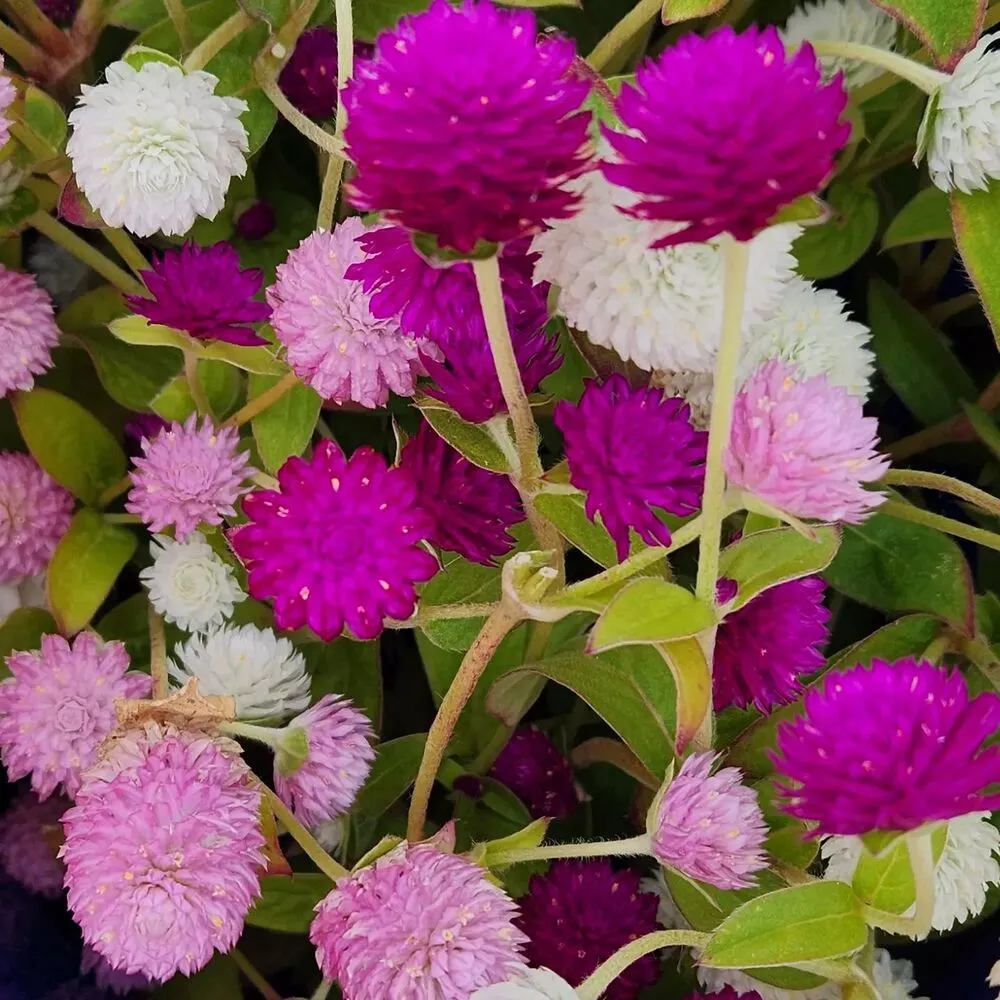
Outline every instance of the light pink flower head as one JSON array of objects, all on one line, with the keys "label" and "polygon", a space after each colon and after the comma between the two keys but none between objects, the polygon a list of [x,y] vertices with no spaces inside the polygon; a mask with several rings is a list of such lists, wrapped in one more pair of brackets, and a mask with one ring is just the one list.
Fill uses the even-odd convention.
[{"label": "light pink flower head", "polygon": [[312,827],[336,818],[349,810],[358,792],[367,779],[375,753],[371,745],[374,733],[367,717],[348,700],[336,695],[326,695],[289,725],[290,739],[304,735],[307,748],[305,760],[291,759],[279,752],[275,758],[274,782],[276,791],[305,826]]},{"label": "light pink flower head", "polygon": [[365,232],[365,225],[355,216],[339,224],[332,232],[318,231],[306,238],[276,270],[276,283],[265,293],[272,310],[272,324],[279,340],[287,347],[288,362],[296,373],[325,399],[338,403],[352,401],[371,408],[386,404],[390,390],[402,396],[411,396],[422,367],[419,355],[422,342],[401,332],[398,317],[377,319],[370,310],[370,295],[359,281],[346,279],[347,268],[366,259],[366,253],[355,240]]},{"label": "light pink flower head", "polygon": [[[59,342],[59,330],[55,322],[52,302],[48,294],[37,285],[33,276],[0,266],[0,399],[13,390],[30,390],[34,383],[34,377],[52,366],[51,350]],[[6,135],[7,120],[3,114],[5,86],[10,86],[10,80],[0,72],[0,146]]]},{"label": "light pink flower head", "polygon": [[59,635],[42,635],[40,651],[12,653],[6,661],[12,676],[0,683],[0,755],[12,781],[31,774],[31,786],[41,799],[47,799],[60,783],[71,798],[79,788],[82,771],[95,761],[97,748],[116,726],[114,703],[115,699],[148,697],[152,679],[147,674],[127,671],[130,661],[123,642],[104,642],[93,632],[83,631],[71,643]]},{"label": "light pink flower head", "polygon": [[197,414],[192,414],[183,425],[176,423],[142,442],[143,456],[135,459],[131,478],[134,485],[129,494],[125,509],[138,515],[151,531],[159,532],[173,524],[178,540],[183,540],[201,524],[219,525],[224,517],[235,515],[234,503],[245,490],[243,483],[248,474],[248,454],[238,450],[239,436],[237,429],[231,426],[217,427],[206,417],[198,427]]},{"label": "light pink flower head", "polygon": [[715,756],[707,752],[694,754],[687,759],[661,799],[651,833],[653,853],[662,864],[674,868],[690,877],[723,889],[747,888],[755,883],[748,875],[767,867],[768,863],[763,847],[767,829],[755,792],[741,781],[741,771],[729,766],[711,774]]},{"label": "light pink flower head", "polygon": [[487,879],[485,871],[466,859],[443,853],[430,844],[402,845],[351,877],[343,879],[319,905],[310,932],[324,976],[337,980],[348,1000],[467,1000],[478,988],[505,982],[525,967],[520,951],[527,938],[512,924],[518,908],[502,890]]},{"label": "light pink flower head", "polygon": [[796,367],[776,358],[765,363],[751,375],[736,399],[729,446],[724,460],[730,482],[790,515],[827,521],[860,522],[885,499],[882,494],[865,490],[861,484],[880,480],[889,465],[888,459],[877,454],[877,420],[863,416],[862,401],[839,386],[832,386],[824,374],[800,380]]},{"label": "light pink flower head", "polygon": [[12,452],[0,452],[0,584],[39,573],[44,570],[58,543],[69,526],[73,504],[73,497],[46,474],[31,456]]},{"label": "light pink flower head", "polygon": [[64,869],[57,856],[57,850],[48,834],[48,828],[55,828],[60,833],[59,820],[71,803],[60,794],[41,802],[31,791],[25,789],[18,793],[10,807],[0,817],[0,868],[31,891],[49,898],[57,898],[62,892]]},{"label": "light pink flower head", "polygon": [[16,88],[8,75],[2,72],[4,68],[4,59],[0,55],[0,147],[6,144],[11,126],[11,122],[6,113],[15,100],[17,95]]},{"label": "light pink flower head", "polygon": [[240,937],[246,915],[259,893],[259,874],[265,862],[259,814],[261,796],[245,763],[230,747],[204,734],[147,723],[144,729],[128,732],[87,774],[76,803],[62,818],[66,836],[63,850],[69,906],[88,944],[116,970],[164,981],[178,972],[189,976],[208,963],[215,949],[227,953]]}]

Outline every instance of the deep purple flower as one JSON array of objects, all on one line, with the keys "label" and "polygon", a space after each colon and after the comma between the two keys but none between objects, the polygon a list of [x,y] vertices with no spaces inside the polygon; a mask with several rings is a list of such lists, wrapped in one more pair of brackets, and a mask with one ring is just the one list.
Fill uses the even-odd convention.
[{"label": "deep purple flower", "polygon": [[[715,710],[719,711],[730,705],[746,708],[751,705],[765,714],[778,705],[793,701],[802,687],[799,678],[820,668],[824,662],[822,650],[829,636],[829,612],[823,603],[824,585],[822,578],[814,576],[783,583],[763,591],[738,610],[727,615],[717,631],[713,677]],[[725,596],[725,585],[734,581],[720,580],[716,597],[721,605],[735,595]]]},{"label": "deep purple flower", "polygon": [[575,46],[566,38],[537,38],[536,19],[531,11],[504,11],[487,1],[468,0],[457,10],[444,0],[435,0],[428,11],[402,19],[396,29],[379,36],[374,57],[360,64],[346,90],[348,154],[358,173],[347,189],[352,202],[364,211],[381,211],[384,218],[412,230],[435,234],[440,244],[467,254],[481,241],[501,243],[539,231],[547,220],[571,216],[579,199],[565,184],[586,169],[589,155],[587,136],[590,115],[579,110],[590,85],[570,72]]},{"label": "deep purple flower", "polygon": [[520,798],[533,818],[562,818],[572,813],[578,804],[573,770],[570,764],[546,734],[531,726],[525,726],[517,729],[497,758],[490,771],[490,776],[507,786]]},{"label": "deep purple flower", "polygon": [[71,23],[80,4],[80,0],[37,0],[39,9],[49,18],[59,26],[65,26]]},{"label": "deep purple flower", "polygon": [[417,433],[407,443],[401,453],[399,465],[417,485],[419,504],[435,523],[429,540],[435,547],[458,553],[471,561],[491,566],[494,559],[508,553],[515,543],[507,529],[525,518],[518,492],[507,477],[476,466],[448,444],[427,423],[422,423]]},{"label": "deep purple flower", "polygon": [[747,993],[739,993],[730,986],[726,986],[720,991],[709,993],[698,992],[689,994],[686,1000],[761,1000],[760,994],[755,991]]},{"label": "deep purple flower", "polygon": [[275,210],[271,204],[264,200],[257,200],[236,219],[236,232],[239,237],[248,241],[255,241],[263,239],[269,235],[275,228],[277,221]]},{"label": "deep purple flower", "polygon": [[123,432],[126,445],[131,455],[141,454],[142,443],[145,439],[154,437],[169,426],[169,422],[156,414],[139,412],[133,415],[124,425]]},{"label": "deep purple flower", "polygon": [[238,252],[229,243],[221,242],[204,248],[190,243],[177,250],[167,250],[158,258],[154,258],[152,270],[142,272],[142,276],[153,298],[126,296],[128,306],[151,322],[183,330],[200,340],[217,340],[239,345],[250,346],[266,344],[250,327],[254,324],[266,322],[270,316],[270,306],[253,298],[261,288],[263,273],[257,269],[241,270]]},{"label": "deep purple flower", "polygon": [[572,484],[586,493],[586,514],[594,521],[598,513],[615,543],[619,561],[629,554],[629,527],[650,545],[670,545],[671,531],[652,510],[654,506],[681,517],[700,509],[708,434],[693,428],[688,404],[681,397],[668,397],[658,388],[631,388],[624,377],[616,373],[601,383],[589,381],[578,404],[558,403],[553,416],[565,439],[565,449]]},{"label": "deep purple flower", "polygon": [[337,71],[337,34],[329,27],[317,26],[303,33],[297,40],[293,53],[281,71],[278,81],[280,89],[292,104],[302,113],[313,118],[330,118],[335,114],[338,100]]},{"label": "deep purple flower", "polygon": [[685,227],[668,231],[651,246],[660,247],[686,242],[704,242],[725,231],[744,242],[766,227],[782,206],[821,188],[834,169],[834,157],[850,136],[850,124],[838,122],[847,100],[841,76],[824,86],[821,67],[808,43],[788,57],[776,27],[750,27],[740,35],[726,25],[705,38],[690,32],[638,70],[635,85],[624,85],[615,107],[628,132],[602,126],[603,134],[619,156],[601,167],[607,179],[644,197],[624,212],[642,219],[669,220]]},{"label": "deep purple flower", "polygon": [[[529,893],[518,900],[522,911],[516,925],[531,939],[525,947],[525,956],[530,964],[548,968],[576,987],[603,962],[627,943],[659,929],[656,916],[659,899],[655,894],[640,891],[640,875],[628,869],[615,871],[607,859],[555,861],[546,874],[531,877]],[[644,988],[656,982],[659,976],[659,959],[650,953],[632,964],[607,989],[604,1000],[634,1000]]]},{"label": "deep purple flower", "polygon": [[275,619],[280,628],[292,630],[307,626],[328,642],[340,634],[346,624],[358,639],[371,639],[381,633],[385,618],[407,619],[412,614],[416,600],[414,584],[430,579],[439,567],[435,558],[420,545],[432,534],[433,521],[418,505],[416,485],[405,471],[387,468],[384,458],[367,447],[356,450],[348,461],[334,442],[326,440],[317,445],[309,462],[294,456],[278,470],[279,490],[257,490],[243,499],[243,509],[250,522],[229,534],[233,549],[249,570],[249,591],[254,598],[274,601]]},{"label": "deep purple flower", "polygon": [[939,668],[932,663],[905,658],[892,663],[880,660],[826,677],[822,686],[810,689],[804,697],[805,715],[779,727],[774,762],[785,782],[778,786],[787,797],[785,812],[816,825],[815,835],[845,834],[860,835],[874,830],[906,831],[935,820],[946,820],[975,811],[1000,809],[1000,793],[985,791],[1000,782],[1000,746],[982,747],[1000,729],[1000,697],[990,691],[970,699],[962,673]]}]

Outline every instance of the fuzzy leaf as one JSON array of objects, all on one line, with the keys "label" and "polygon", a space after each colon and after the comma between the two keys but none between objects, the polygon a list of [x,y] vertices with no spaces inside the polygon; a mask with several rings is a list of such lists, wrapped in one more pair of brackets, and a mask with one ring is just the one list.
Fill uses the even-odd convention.
[{"label": "fuzzy leaf", "polygon": [[503,453],[484,425],[468,423],[461,418],[449,408],[429,397],[419,397],[415,403],[437,433],[442,438],[474,464],[487,470],[505,474],[509,472],[509,464]]},{"label": "fuzzy leaf", "polygon": [[951,203],[956,243],[990,322],[995,340],[1000,347],[1000,183],[992,183],[988,190],[967,195],[960,192],[953,192]]},{"label": "fuzzy leaf", "polygon": [[896,0],[872,0],[875,4],[899,20],[928,47],[938,63],[948,69],[952,69],[964,51],[974,45],[982,30],[986,4],[986,0]]},{"label": "fuzzy leaf", "polygon": [[377,756],[367,781],[356,798],[356,808],[373,818],[381,816],[403,795],[416,778],[426,741],[426,734],[421,733],[406,736],[381,744],[377,749]]},{"label": "fuzzy leaf", "polygon": [[831,186],[826,196],[833,213],[829,221],[806,228],[794,243],[792,250],[799,263],[799,273],[804,277],[814,280],[829,278],[844,272],[862,257],[874,239],[879,224],[879,206],[877,197],[869,187],[836,180]]},{"label": "fuzzy leaf", "polygon": [[714,15],[720,11],[728,5],[729,0],[663,0],[662,11],[662,20],[665,25],[692,19]]},{"label": "fuzzy leaf", "polygon": [[63,151],[68,131],[68,127],[66,115],[59,103],[38,87],[29,84],[26,90],[23,117],[24,122],[49,149],[52,156],[57,156]]},{"label": "fuzzy leaf", "polygon": [[76,334],[90,356],[103,386],[112,398],[131,410],[146,410],[156,396],[180,373],[183,363],[182,355],[178,351],[164,347],[139,347],[128,344],[114,337],[106,329],[93,328]]},{"label": "fuzzy leaf", "polygon": [[[317,393],[307,385],[298,383],[252,421],[254,439],[264,467],[268,472],[275,473],[289,457],[301,455],[309,443],[323,402]],[[249,380],[249,400],[253,399],[275,385],[280,379],[276,376],[250,374]]]}]

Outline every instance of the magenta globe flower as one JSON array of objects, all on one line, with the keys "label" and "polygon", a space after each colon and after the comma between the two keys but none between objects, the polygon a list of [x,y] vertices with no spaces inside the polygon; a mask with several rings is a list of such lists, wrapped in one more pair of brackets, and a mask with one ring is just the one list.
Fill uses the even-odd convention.
[{"label": "magenta globe flower", "polygon": [[503,11],[486,0],[467,0],[460,8],[435,0],[428,11],[402,19],[396,29],[380,35],[373,58],[360,64],[346,91],[348,154],[358,173],[347,189],[351,200],[361,210],[382,212],[384,218],[411,230],[434,234],[441,245],[468,254],[481,240],[499,244],[539,231],[547,220],[568,217],[579,200],[565,183],[587,169],[589,114],[580,109],[590,85],[570,73],[575,47],[567,38],[537,39],[536,19],[530,11]]},{"label": "magenta globe flower", "polygon": [[520,951],[525,939],[512,923],[518,908],[501,889],[490,881],[482,868],[463,858],[441,852],[430,844],[402,845],[340,883],[319,905],[309,935],[317,950],[317,961],[325,977],[336,980],[349,1000],[422,1000],[467,1000],[479,988],[506,981],[525,966]]},{"label": "magenta globe flower", "polygon": [[291,457],[278,472],[280,490],[257,490],[244,499],[243,508],[250,522],[230,534],[231,546],[249,570],[249,591],[254,598],[274,601],[275,620],[282,630],[307,626],[328,642],[347,626],[358,639],[372,639],[382,631],[385,618],[407,619],[413,612],[416,600],[415,584],[430,579],[439,568],[436,559],[421,546],[433,531],[433,520],[419,507],[417,487],[404,471],[388,468],[384,459],[369,448],[358,449],[348,461],[334,442],[326,440],[315,447],[311,461]]},{"label": "magenta globe flower", "polygon": [[490,776],[504,784],[520,798],[533,818],[562,818],[571,814],[579,803],[572,766],[546,734],[532,726],[522,726],[517,729],[498,756],[490,771]]},{"label": "magenta globe flower", "polygon": [[623,375],[613,375],[601,383],[589,381],[578,404],[560,402],[555,409],[555,423],[563,433],[571,483],[586,493],[586,514],[592,521],[599,515],[616,545],[619,561],[628,556],[630,527],[649,545],[670,545],[670,529],[654,514],[653,506],[682,517],[700,509],[708,434],[693,429],[689,406],[679,397],[668,397],[658,388],[631,389]]},{"label": "magenta globe flower", "polygon": [[1000,746],[983,746],[1000,728],[1000,697],[991,692],[970,698],[962,673],[908,658],[891,663],[876,659],[870,665],[828,675],[820,687],[809,689],[804,698],[805,715],[778,728],[775,762],[787,800],[784,811],[815,826],[815,835],[845,834],[862,835],[874,830],[906,831],[930,822],[1000,808],[1000,793],[988,790],[1000,782]]},{"label": "magenta globe flower", "polygon": [[57,898],[62,894],[64,869],[49,835],[51,829],[61,835],[60,819],[71,803],[61,795],[54,795],[43,801],[25,788],[19,792],[10,806],[0,817],[0,826],[3,832],[0,842],[0,869],[32,892],[51,899]]},{"label": "magenta globe flower", "polygon": [[229,243],[221,242],[205,248],[189,242],[178,250],[168,250],[153,259],[152,269],[141,273],[152,298],[139,295],[126,296],[126,300],[134,312],[147,318],[150,322],[186,331],[198,341],[219,341],[246,346],[266,345],[268,341],[254,332],[253,325],[268,322],[272,309],[264,302],[255,300],[263,281],[263,273],[257,269],[241,269],[239,254]]},{"label": "magenta globe flower", "polygon": [[[15,390],[30,390],[34,384],[34,378],[52,366],[51,350],[59,343],[60,331],[55,321],[53,304],[48,294],[36,284],[35,277],[0,266],[0,399]],[[0,74],[0,107],[6,93],[5,88],[9,87],[11,100],[15,93],[8,77]],[[0,111],[0,121],[4,120]]]},{"label": "magenta globe flower", "polygon": [[328,119],[335,114],[338,101],[338,66],[336,33],[330,28],[322,25],[310,29],[301,34],[297,40],[291,56],[282,69],[278,79],[280,89],[292,104],[305,115],[315,118]]},{"label": "magenta globe flower", "polygon": [[740,35],[727,25],[704,37],[690,32],[637,70],[635,85],[624,85],[615,106],[627,132],[602,126],[602,132],[618,157],[601,165],[607,179],[642,196],[635,205],[621,211],[639,218],[673,222],[651,246],[657,248],[685,242],[705,242],[725,231],[745,242],[767,226],[783,206],[820,189],[833,172],[835,156],[850,136],[850,124],[838,122],[848,100],[841,77],[824,86],[820,64],[808,43],[789,57],[776,28],[749,28]]}]

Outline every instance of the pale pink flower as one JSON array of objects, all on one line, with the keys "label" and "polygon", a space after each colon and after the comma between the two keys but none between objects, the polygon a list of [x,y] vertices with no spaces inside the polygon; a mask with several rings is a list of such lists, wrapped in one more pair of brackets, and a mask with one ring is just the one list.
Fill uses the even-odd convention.
[{"label": "pale pink flower", "polygon": [[54,828],[61,834],[58,822],[71,803],[61,795],[53,796],[43,802],[29,790],[23,788],[0,818],[0,868],[31,891],[49,898],[56,898],[62,894],[64,869],[57,856],[57,849],[47,835],[49,828]]},{"label": "pale pink flower", "polygon": [[[58,344],[60,333],[54,318],[53,304],[48,294],[37,285],[34,276],[11,270],[0,264],[0,398],[15,390],[30,390],[34,383],[34,377],[52,366],[51,350]],[[7,123],[2,110],[5,86],[10,86],[9,79],[0,72],[0,146],[5,136],[4,127]]]}]

